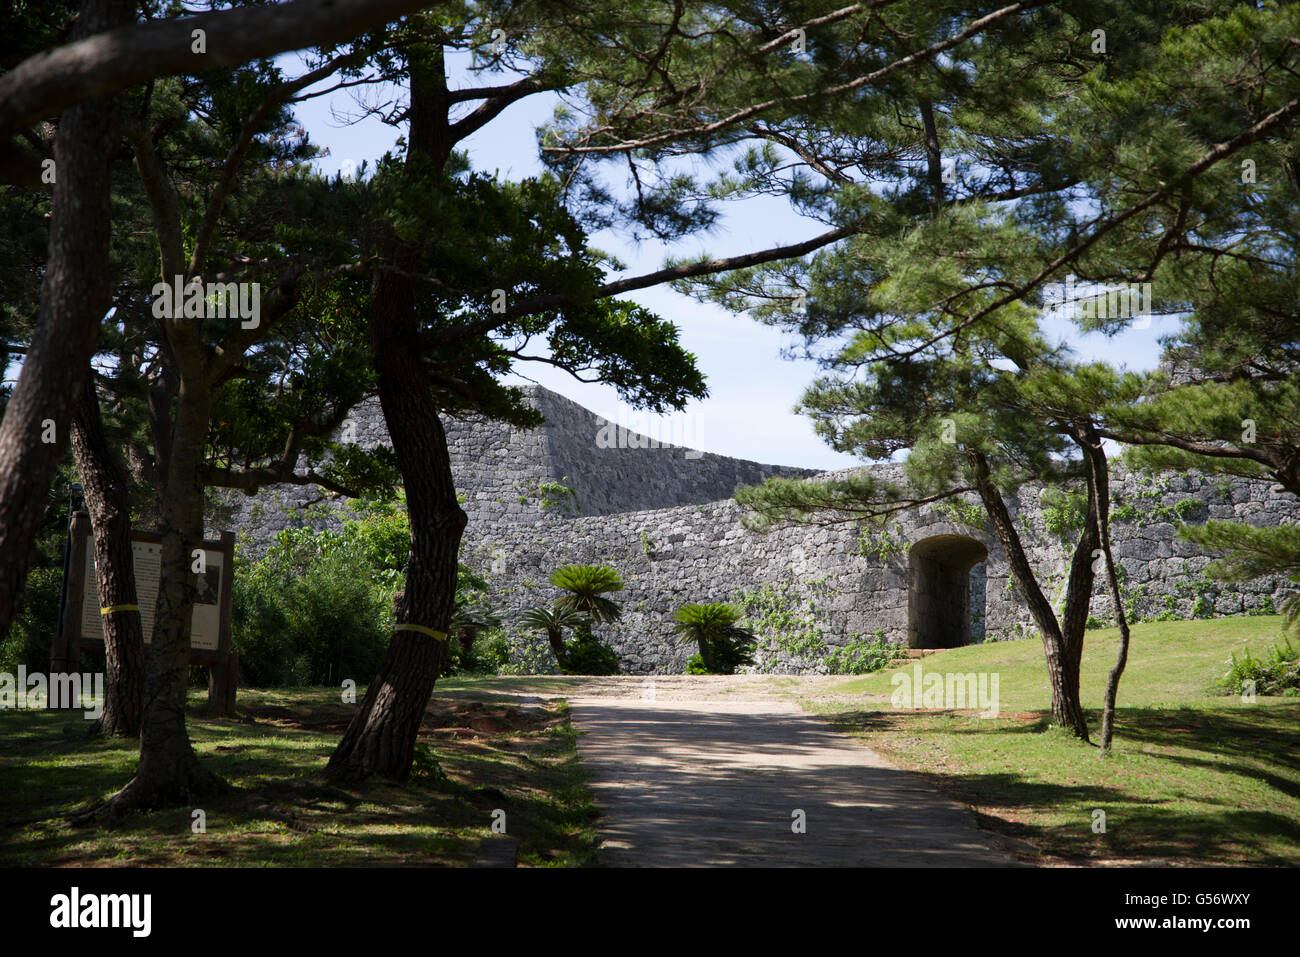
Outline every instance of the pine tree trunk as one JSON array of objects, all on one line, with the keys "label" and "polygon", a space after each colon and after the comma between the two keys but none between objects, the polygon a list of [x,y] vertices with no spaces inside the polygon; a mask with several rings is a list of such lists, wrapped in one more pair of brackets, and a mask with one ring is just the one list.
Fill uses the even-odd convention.
[{"label": "pine tree trunk", "polygon": [[[408,778],[422,717],[448,649],[447,638],[455,602],[460,540],[468,518],[457,501],[445,433],[420,356],[422,352],[416,308],[418,251],[394,238],[388,245],[386,259],[396,268],[380,269],[373,282],[368,322],[381,406],[406,493],[411,542],[404,597],[386,659],[329,763],[327,773],[335,779],[357,779],[376,774],[401,782]],[[451,150],[446,116],[449,107],[441,47],[426,52],[407,51],[411,75],[408,166],[426,162],[442,170]],[[441,639],[401,627],[405,624],[441,633]]]},{"label": "pine tree trunk", "polygon": [[[1052,693],[1052,723],[1069,730],[1084,742],[1089,740],[1087,724],[1080,700],[1080,671],[1082,639],[1071,642],[1040,586],[1025,554],[1013,522],[1000,493],[992,483],[987,462],[979,452],[967,452],[972,469],[977,490],[989,516],[994,532],[1006,555],[1012,577],[1041,634]],[[1072,567],[1066,610],[1072,611],[1071,602],[1082,583]],[[1068,614],[1067,618],[1072,625],[1076,614]],[[1076,566],[1081,551],[1076,549],[1075,560]],[[1090,594],[1092,580],[1088,577],[1087,587]]]},{"label": "pine tree trunk", "polygon": [[[67,446],[71,413],[87,377],[98,326],[109,306],[110,172],[112,131],[115,123],[114,100],[80,103],[61,114],[55,144],[55,174],[49,254],[43,279],[38,320],[20,375],[0,422],[0,635],[7,634],[21,596],[42,512],[41,504]],[[135,6],[122,0],[84,0],[72,31],[72,40],[80,40],[132,19]]]},{"label": "pine tree trunk", "polygon": [[95,729],[109,735],[139,735],[145,682],[144,647],[141,615],[138,609],[132,544],[128,487],[104,435],[97,394],[92,380],[88,378],[73,417],[72,446],[93,526],[97,584],[100,607],[120,609],[101,616],[105,643],[107,680],[103,711]]},{"label": "pine tree trunk", "polygon": [[184,806],[227,789],[224,782],[201,765],[188,737],[185,715],[189,676],[190,634],[196,589],[192,551],[203,547],[203,490],[200,474],[208,432],[211,398],[205,383],[184,383],[179,391],[168,472],[160,500],[162,538],[160,580],[153,638],[149,650],[139,765],[132,781],[110,801],[115,810]]},{"label": "pine tree trunk", "polygon": [[927,165],[927,174],[931,196],[931,211],[937,217],[944,207],[944,188],[941,150],[934,115],[932,102],[926,99],[921,101],[920,108]]},{"label": "pine tree trunk", "polygon": [[1123,602],[1109,534],[1109,474],[1105,451],[1091,426],[1083,436],[1082,445],[1088,458],[1093,484],[1097,491],[1098,506],[1096,516],[1097,536],[1104,556],[1110,593],[1120,637],[1116,661],[1108,675],[1103,710],[1100,747],[1102,756],[1109,754],[1112,746],[1118,687],[1126,665],[1130,641],[1130,631]]},{"label": "pine tree trunk", "polygon": [[[399,605],[396,630],[384,662],[329,763],[328,774],[335,779],[356,780],[376,773],[400,782],[408,777],[423,715],[447,649],[447,635],[454,606],[460,541],[467,518],[456,499],[446,439],[426,376],[420,364],[411,280],[386,271],[374,283],[370,319],[381,405],[406,492],[411,544],[403,599]],[[399,629],[407,623],[443,633],[441,640],[418,631]]]}]

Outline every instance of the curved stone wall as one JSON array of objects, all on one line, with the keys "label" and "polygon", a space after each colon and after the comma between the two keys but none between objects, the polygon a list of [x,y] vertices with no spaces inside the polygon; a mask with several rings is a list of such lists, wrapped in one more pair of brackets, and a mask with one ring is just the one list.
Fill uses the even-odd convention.
[{"label": "curved stone wall", "polygon": [[[446,423],[455,474],[469,516],[462,556],[492,581],[492,597],[520,649],[537,649],[540,639],[516,633],[512,623],[523,608],[549,602],[559,593],[546,582],[552,570],[566,563],[599,563],[614,566],[626,581],[623,621],[597,630],[613,645],[629,673],[681,672],[692,650],[675,642],[669,633],[672,612],[684,602],[744,601],[762,638],[759,668],[779,672],[819,671],[848,644],[880,634],[893,643],[909,642],[909,590],[913,579],[911,547],[929,540],[925,561],[968,567],[982,546],[988,555],[968,572],[971,637],[993,640],[1034,633],[1028,614],[1011,584],[1002,550],[987,534],[954,521],[954,511],[929,507],[903,514],[886,528],[865,533],[854,525],[778,529],[765,535],[746,530],[731,496],[736,488],[771,475],[810,476],[818,473],[743,461],[656,443],[635,434],[611,443],[612,425],[565,398],[533,386],[528,397],[547,417],[544,426],[528,432],[469,420]],[[1206,617],[1268,611],[1279,605],[1289,582],[1264,578],[1241,586],[1212,582],[1202,574],[1210,559],[1175,537],[1177,523],[1217,517],[1270,525],[1300,519],[1294,498],[1258,481],[1209,479],[1194,473],[1145,478],[1116,469],[1112,482],[1114,505],[1113,537],[1129,606],[1140,617]],[[300,508],[316,492],[281,487],[235,503],[235,520],[255,549],[288,524],[337,525],[337,507]],[[1030,560],[1051,597],[1059,604],[1071,550],[1049,527],[1037,486],[1026,486],[1009,504]],[[352,414],[362,444],[386,440],[377,406],[367,404]],[[935,574],[923,604],[944,629],[954,611],[940,609],[943,574]],[[1099,620],[1110,616],[1110,601],[1099,581],[1092,611]],[[932,545],[951,535],[949,550]]]}]

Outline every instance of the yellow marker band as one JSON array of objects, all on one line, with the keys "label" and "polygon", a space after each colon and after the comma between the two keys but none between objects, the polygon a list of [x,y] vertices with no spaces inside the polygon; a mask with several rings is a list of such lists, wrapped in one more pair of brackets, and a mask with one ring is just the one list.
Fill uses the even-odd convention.
[{"label": "yellow marker band", "polygon": [[127,611],[140,611],[138,604],[119,604],[99,609],[102,617],[113,613]]},{"label": "yellow marker band", "polygon": [[446,641],[448,637],[446,633],[438,630],[415,624],[399,624],[394,627],[394,631],[412,631],[421,633],[431,637],[439,641]]}]

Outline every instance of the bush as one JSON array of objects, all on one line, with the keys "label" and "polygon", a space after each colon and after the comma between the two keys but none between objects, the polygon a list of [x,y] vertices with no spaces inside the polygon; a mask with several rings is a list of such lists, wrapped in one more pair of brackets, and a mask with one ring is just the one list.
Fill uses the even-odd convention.
[{"label": "bush", "polygon": [[1229,695],[1245,694],[1252,690],[1255,694],[1270,696],[1278,695],[1293,696],[1300,695],[1300,652],[1291,644],[1288,638],[1275,646],[1266,659],[1256,661],[1247,649],[1239,660],[1235,654],[1229,660],[1229,667],[1220,684],[1222,692]]},{"label": "bush", "polygon": [[555,674],[559,669],[548,642],[535,632],[525,631],[516,635],[509,647],[510,660],[498,668],[498,674],[507,675],[522,675]]},{"label": "bush", "polygon": [[232,639],[243,671],[253,686],[334,685],[349,677],[363,683],[377,672],[386,651],[392,626],[391,590],[354,550],[319,533],[301,529],[281,532],[265,557],[236,571],[232,603]]},{"label": "bush", "polygon": [[22,602],[7,635],[0,642],[0,671],[12,674],[16,673],[19,665],[43,672],[48,666],[52,640],[57,631],[59,609],[62,587],[62,569],[53,567],[34,567],[28,573]]},{"label": "bush", "polygon": [[434,750],[426,743],[417,743],[414,749],[410,779],[412,784],[437,790],[448,787],[452,782],[441,765]]},{"label": "bush", "polygon": [[702,656],[697,652],[688,659],[686,667],[685,674],[690,675],[706,675],[711,673],[704,664]]},{"label": "bush", "polygon": [[491,674],[499,673],[500,669],[510,660],[510,647],[504,629],[496,629],[490,633],[479,637],[474,644],[474,654],[477,660],[487,665]]},{"label": "bush", "polygon": [[693,642],[700,650],[697,656],[703,671],[686,673],[710,673],[727,674],[733,674],[738,667],[752,665],[756,638],[751,631],[736,624],[743,615],[740,609],[726,603],[686,603],[675,612],[672,630],[681,642]]},{"label": "bush", "polygon": [[[410,545],[406,513],[398,504],[351,503],[355,517],[344,522],[342,530],[282,529],[264,556],[252,562],[237,551],[232,614],[232,636],[242,669],[253,686],[335,685],[348,678],[365,683],[378,671],[388,647],[394,623],[394,598],[403,586]],[[446,662],[449,671],[494,672],[506,659],[502,637],[493,638],[493,621],[482,600],[489,585],[465,565],[458,569],[456,605],[461,624],[482,629],[468,657],[454,639]]]},{"label": "bush", "polygon": [[453,642],[450,653],[451,665],[451,673],[460,674],[494,675],[500,673],[502,667],[506,665],[510,657],[510,649],[504,631],[500,627],[477,634],[467,655],[458,642]]},{"label": "bush", "polygon": [[830,674],[858,675],[871,673],[884,669],[896,660],[904,656],[903,649],[884,640],[883,632],[877,632],[872,639],[858,638],[847,643],[826,656],[823,662]]},{"label": "bush", "polygon": [[620,673],[620,663],[616,653],[607,645],[595,637],[588,628],[581,627],[575,630],[575,638],[565,643],[566,652],[564,673],[579,675],[615,675]]}]

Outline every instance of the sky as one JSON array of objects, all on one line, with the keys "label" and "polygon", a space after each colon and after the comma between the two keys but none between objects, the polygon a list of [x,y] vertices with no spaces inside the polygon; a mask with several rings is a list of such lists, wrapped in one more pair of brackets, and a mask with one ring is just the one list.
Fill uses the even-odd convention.
[{"label": "sky", "polygon": [[[782,350],[797,344],[796,337],[660,286],[625,296],[677,324],[683,346],[694,354],[710,389],[707,398],[689,403],[683,413],[658,417],[623,404],[612,386],[578,382],[566,373],[540,363],[523,363],[509,381],[535,381],[620,424],[663,441],[758,462],[821,469],[841,468],[861,464],[856,458],[830,450],[814,433],[810,421],[792,410],[818,370],[812,361],[781,358]],[[611,253],[628,265],[627,273],[611,274],[610,279],[652,271],[670,257],[731,255],[811,238],[826,227],[800,217],[781,199],[759,198],[726,204],[721,224],[710,233],[671,244],[654,241],[636,244],[626,235],[605,230],[592,236],[590,244]],[[297,103],[295,112],[315,143],[330,152],[316,164],[327,173],[356,168],[393,148],[400,131],[372,117],[350,124],[340,118],[360,113],[348,90]],[[517,102],[459,146],[469,153],[473,168],[518,180],[540,172],[534,129],[549,119],[559,95],[541,94]],[[1111,339],[1097,333],[1083,337],[1066,317],[1047,321],[1050,335],[1070,343],[1080,358],[1107,360],[1135,370],[1153,368],[1159,355],[1158,336],[1171,331],[1169,321],[1154,317],[1148,329],[1131,329]],[[449,58],[453,86],[503,81],[482,74],[470,81],[467,58]],[[284,69],[297,71],[293,56],[284,58]]]}]

